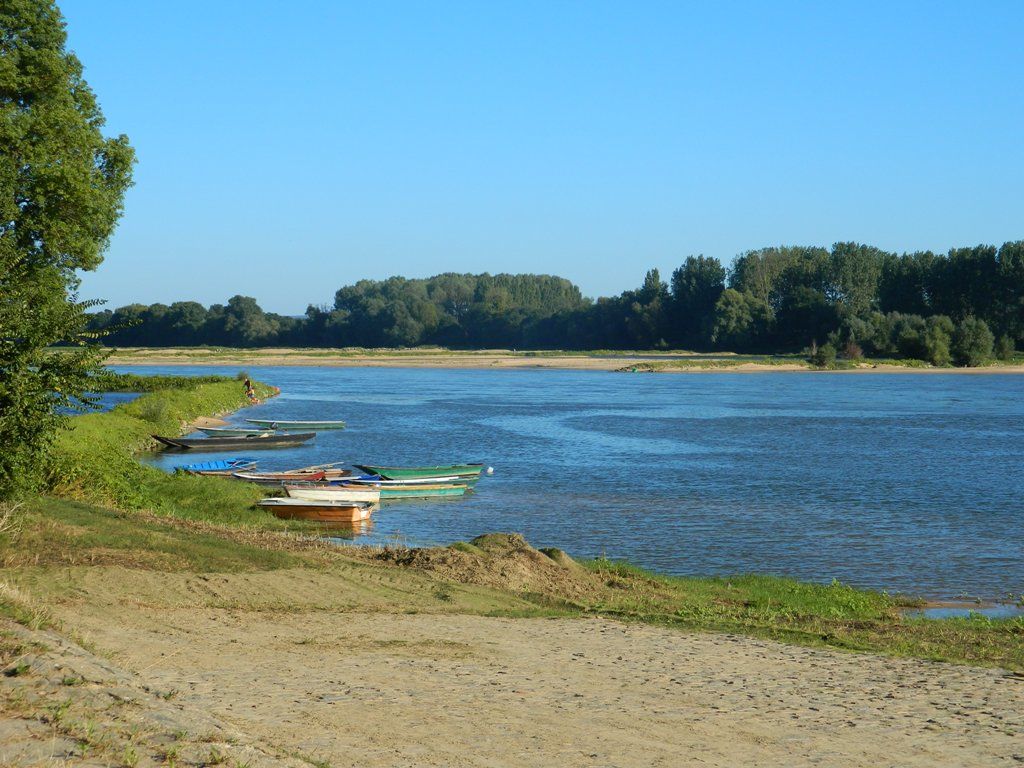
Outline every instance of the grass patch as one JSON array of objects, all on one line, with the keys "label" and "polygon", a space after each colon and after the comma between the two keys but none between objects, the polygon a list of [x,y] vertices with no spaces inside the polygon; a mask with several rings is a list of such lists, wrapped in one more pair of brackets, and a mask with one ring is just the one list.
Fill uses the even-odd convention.
[{"label": "grass patch", "polygon": [[587,612],[688,629],[746,634],[803,645],[822,646],[952,662],[998,666],[1024,671],[1024,617],[997,619],[982,617],[947,619],[906,618],[903,609],[919,604],[912,600],[855,588],[836,582],[826,585],[805,583],[773,576],[749,575],[727,578],[700,578],[660,576],[628,564],[600,559],[580,563],[599,578],[609,590],[587,606]]},{"label": "grass patch", "polygon": [[0,534],[0,567],[17,568],[44,566],[116,565],[134,569],[171,571],[222,572],[277,569],[302,565],[307,559],[282,547],[276,549],[235,541],[214,531],[200,531],[155,518],[148,519],[136,514],[119,512],[83,503],[50,498],[42,498],[26,503],[21,511],[21,527],[15,535]]}]

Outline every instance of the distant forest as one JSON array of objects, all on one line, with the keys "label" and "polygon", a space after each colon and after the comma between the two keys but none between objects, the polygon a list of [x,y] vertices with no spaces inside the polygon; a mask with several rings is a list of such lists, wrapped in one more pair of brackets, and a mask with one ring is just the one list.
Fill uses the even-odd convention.
[{"label": "distant forest", "polygon": [[841,355],[913,358],[937,364],[975,364],[994,355],[1007,357],[1024,344],[1024,241],[953,249],[944,255],[924,251],[899,255],[857,243],[838,243],[831,247],[770,247],[743,253],[727,268],[716,258],[689,256],[665,283],[656,268],[649,271],[640,287],[609,298],[588,299],[567,279],[545,275],[444,274],[422,280],[394,277],[381,281],[366,280],[338,289],[332,306],[310,306],[301,319],[264,312],[254,298],[239,296],[207,308],[193,301],[149,305],[135,304],[91,315],[91,328],[110,346],[219,346],[396,347],[439,345],[454,348],[564,349],[568,350],[682,348],[756,353],[797,351],[826,345]]}]

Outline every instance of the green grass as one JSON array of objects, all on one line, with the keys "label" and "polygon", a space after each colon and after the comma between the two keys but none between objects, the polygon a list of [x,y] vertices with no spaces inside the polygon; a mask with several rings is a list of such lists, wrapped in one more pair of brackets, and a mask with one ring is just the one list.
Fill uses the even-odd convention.
[{"label": "green grass", "polygon": [[601,579],[610,590],[587,607],[587,612],[615,616],[622,619],[690,629],[751,635],[803,645],[821,646],[951,662],[999,666],[1024,671],[1024,617],[993,619],[982,617],[943,619],[907,618],[903,611],[918,602],[836,583],[827,585],[811,584],[773,576],[747,575],[728,578],[692,578],[661,576],[625,563],[597,560],[580,563]]},{"label": "green grass", "polygon": [[198,376],[142,375],[122,373],[106,370],[102,375],[95,377],[95,383],[94,390],[98,392],[154,392],[166,389],[190,389],[203,384],[213,384],[237,381],[238,377],[233,378],[222,376]]},{"label": "green grass", "polygon": [[233,540],[216,531],[202,530],[128,512],[120,512],[84,503],[52,498],[36,498],[25,504],[19,511],[19,523],[16,529],[0,533],[0,568],[10,568],[46,566],[119,565],[123,567],[173,571],[206,572],[226,572],[288,568],[315,562],[308,557],[280,548],[275,549],[242,540]]}]

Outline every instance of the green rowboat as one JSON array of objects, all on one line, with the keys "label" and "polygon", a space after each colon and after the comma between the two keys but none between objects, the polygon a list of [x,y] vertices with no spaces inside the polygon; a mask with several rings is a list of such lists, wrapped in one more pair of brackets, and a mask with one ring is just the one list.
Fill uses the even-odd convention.
[{"label": "green rowboat", "polygon": [[380,499],[384,501],[388,500],[462,496],[466,493],[467,485],[448,485],[420,484],[408,486],[380,487]]},{"label": "green rowboat", "polygon": [[386,479],[393,480],[421,479],[457,477],[464,482],[474,482],[479,479],[484,466],[478,463],[409,467],[403,467],[368,465],[353,465],[370,475],[378,475]]}]

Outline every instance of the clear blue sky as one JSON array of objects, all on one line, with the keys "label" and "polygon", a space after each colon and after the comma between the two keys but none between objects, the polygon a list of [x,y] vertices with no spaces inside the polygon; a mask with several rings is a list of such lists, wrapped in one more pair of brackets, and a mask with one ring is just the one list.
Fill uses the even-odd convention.
[{"label": "clear blue sky", "polygon": [[1024,239],[1024,2],[487,2],[196,1],[62,0],[71,42],[106,113],[109,133],[127,133],[139,153],[135,185],[104,265],[83,281],[83,296],[107,298],[111,305],[188,299],[218,303],[237,293],[254,296],[269,310],[299,315],[309,303],[330,302],[337,287],[358,279],[468,271],[556,273],[576,281],[587,295],[606,295],[639,285],[647,268],[657,265],[665,278],[688,254],[705,253],[729,262],[741,250],[773,244],[823,244],[854,239],[897,251]]}]

